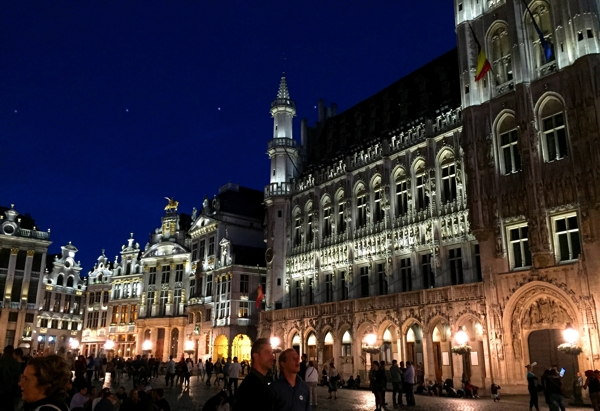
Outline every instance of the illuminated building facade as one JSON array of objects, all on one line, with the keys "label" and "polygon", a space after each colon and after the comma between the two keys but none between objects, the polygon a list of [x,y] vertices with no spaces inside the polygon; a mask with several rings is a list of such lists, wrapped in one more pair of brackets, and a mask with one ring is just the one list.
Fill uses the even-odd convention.
[{"label": "illuminated building facade", "polygon": [[[595,296],[600,290],[597,278],[598,187],[600,152],[598,146],[598,4],[536,0],[531,2],[454,0],[458,47],[339,115],[335,106],[319,105],[319,121],[313,129],[303,123],[300,144],[293,139],[291,122],[296,110],[283,78],[271,111],[274,118],[274,137],[268,144],[272,178],[264,193],[267,210],[267,311],[261,315],[259,335],[279,337],[283,348],[293,347],[321,365],[333,359],[343,376],[363,374],[371,358],[407,360],[423,364],[423,379],[453,379],[457,387],[466,376],[477,386],[488,387],[493,380],[509,392],[526,392],[524,365],[534,361],[544,368],[556,363],[570,370],[572,358],[556,348],[565,341],[562,332],[569,325],[580,332],[575,344],[584,351],[576,357],[578,369],[599,368],[600,352]],[[475,82],[477,47],[470,24],[493,67],[480,81]],[[465,356],[455,353],[463,343],[470,347]],[[532,23],[532,17],[540,29],[542,39]]]},{"label": "illuminated building facade", "polygon": [[21,216],[12,205],[10,209],[4,209],[0,219],[0,294],[2,298],[0,302],[0,348],[9,345],[22,347],[26,353],[30,348],[35,350],[38,342],[32,342],[36,337],[35,331],[39,304],[38,293],[41,286],[41,279],[46,269],[46,258],[50,242],[50,232],[39,231],[32,220],[26,216]]}]

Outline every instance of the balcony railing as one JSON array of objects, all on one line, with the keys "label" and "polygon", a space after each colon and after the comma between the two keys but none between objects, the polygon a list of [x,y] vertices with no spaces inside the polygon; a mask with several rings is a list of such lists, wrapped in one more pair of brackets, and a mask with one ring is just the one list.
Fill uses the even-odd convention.
[{"label": "balcony railing", "polygon": [[476,300],[484,297],[483,282],[469,284],[443,287],[409,292],[370,297],[308,306],[289,308],[279,310],[260,312],[260,321],[279,321],[292,320],[322,316],[333,316],[343,314],[381,310],[399,309],[405,307],[415,307],[420,305],[445,303],[468,300]]},{"label": "balcony railing", "polygon": [[291,195],[292,185],[291,183],[282,182],[280,183],[272,183],[264,187],[264,194],[265,198],[275,196]]},{"label": "balcony railing", "polygon": [[275,138],[271,140],[270,140],[268,144],[269,149],[277,147],[296,147],[297,145],[296,141],[294,139],[290,138]]}]

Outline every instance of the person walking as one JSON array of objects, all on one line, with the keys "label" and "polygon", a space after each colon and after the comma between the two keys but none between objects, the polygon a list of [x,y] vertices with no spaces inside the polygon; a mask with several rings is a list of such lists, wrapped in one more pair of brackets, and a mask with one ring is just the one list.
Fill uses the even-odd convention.
[{"label": "person walking", "polygon": [[308,363],[307,354],[305,353],[303,353],[301,357],[300,370],[299,374],[298,374],[305,382],[306,380],[306,371],[308,367]]},{"label": "person walking", "polygon": [[206,361],[205,365],[206,377],[206,384],[207,386],[211,386],[211,382],[210,382],[214,367],[210,357]]},{"label": "person walking", "polygon": [[283,351],[279,357],[280,377],[272,383],[270,387],[273,395],[273,411],[311,411],[311,406],[309,400],[310,395],[308,386],[298,374],[300,370],[300,358],[294,349],[290,348]]},{"label": "person walking", "polygon": [[270,411],[273,409],[273,393],[269,388],[266,376],[271,369],[274,362],[273,351],[268,338],[260,338],[255,341],[251,350],[251,368],[248,374],[243,380],[238,389],[235,396],[235,401],[233,405],[233,411],[254,411],[258,409]]},{"label": "person walking", "polygon": [[[228,371],[228,382],[227,389],[230,396],[235,394],[238,388],[239,377],[241,370],[241,366],[239,362],[237,357],[233,357],[233,363],[230,364]],[[231,389],[233,385],[233,390]]]},{"label": "person walking", "polygon": [[390,373],[390,377],[392,385],[392,391],[393,395],[392,397],[393,407],[395,408],[399,406],[403,405],[402,392],[402,376],[400,368],[398,365],[397,360],[393,360],[390,369],[389,368]]},{"label": "person walking", "polygon": [[204,373],[205,373],[205,369],[204,364],[201,358],[200,360],[199,358],[197,366],[197,370],[198,374],[197,375],[197,379],[199,379],[201,378],[203,382],[205,378]]},{"label": "person walking", "polygon": [[222,371],[223,375],[223,388],[226,389],[229,387],[229,372],[232,362],[231,364],[231,359],[228,357]]},{"label": "person walking", "polygon": [[317,405],[317,394],[316,389],[318,382],[318,378],[319,374],[317,370],[316,370],[312,361],[310,361],[306,370],[305,377],[305,381],[309,387],[310,397],[310,402],[311,406],[316,407]]},{"label": "person walking", "polygon": [[381,387],[382,381],[377,377],[381,377],[378,372],[379,370],[379,361],[372,361],[371,365],[371,369],[369,375],[370,384],[370,388],[375,398],[376,407],[376,411],[381,411],[382,407],[381,394]]},{"label": "person walking", "polygon": [[600,401],[600,371],[596,370],[595,371],[589,370],[585,372],[586,380],[583,389],[589,389],[589,397],[591,401],[594,411],[600,411],[599,403]]},{"label": "person walking", "polygon": [[406,368],[403,375],[403,390],[406,396],[407,405],[411,406],[415,406],[414,388],[415,378],[415,370],[411,362],[407,360],[406,364]]},{"label": "person walking", "polygon": [[533,406],[534,408],[539,411],[538,394],[538,379],[533,372],[533,367],[537,363],[534,363],[526,365],[527,372],[526,376],[528,383],[528,390],[530,397],[529,406],[529,410],[532,410]]},{"label": "person walking", "polygon": [[166,376],[165,377],[166,382],[166,386],[169,386],[169,379],[171,383],[171,388],[173,387],[174,383],[175,376],[176,370],[176,364],[174,360],[173,361],[173,356],[169,356],[169,361],[167,364]]},{"label": "person walking", "polygon": [[340,379],[339,374],[332,361],[329,365],[328,374],[327,372],[328,377],[329,387],[329,395],[328,399],[332,399],[332,394],[334,399],[337,399],[337,392],[339,377]]}]

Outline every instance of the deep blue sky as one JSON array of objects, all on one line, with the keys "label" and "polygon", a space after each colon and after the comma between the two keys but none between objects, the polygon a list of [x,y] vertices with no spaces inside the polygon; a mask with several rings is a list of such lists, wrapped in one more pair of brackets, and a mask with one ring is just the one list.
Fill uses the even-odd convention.
[{"label": "deep blue sky", "polygon": [[455,46],[453,3],[447,0],[393,1],[202,1],[3,1],[0,6],[0,122],[2,187],[0,204],[32,215],[41,229],[51,229],[52,253],[71,240],[87,273],[104,247],[112,260],[132,231],[143,248],[150,232],[159,226],[166,196],[177,198],[182,212],[190,213],[193,206],[200,208],[205,193],[212,197],[221,185],[230,181],[260,190],[269,181],[269,161],[265,150],[273,131],[268,105],[275,98],[283,66],[281,57],[285,54],[285,66],[291,97],[297,102],[297,127],[304,116],[315,123],[317,99],[337,103],[342,112]]}]

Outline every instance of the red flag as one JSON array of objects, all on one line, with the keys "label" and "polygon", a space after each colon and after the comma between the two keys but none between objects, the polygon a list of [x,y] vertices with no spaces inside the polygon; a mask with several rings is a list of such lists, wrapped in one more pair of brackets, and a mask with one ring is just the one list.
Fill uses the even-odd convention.
[{"label": "red flag", "polygon": [[256,305],[255,306],[257,310],[258,308],[259,310],[261,301],[264,299],[264,295],[261,284],[260,286],[259,284],[257,291]]}]

